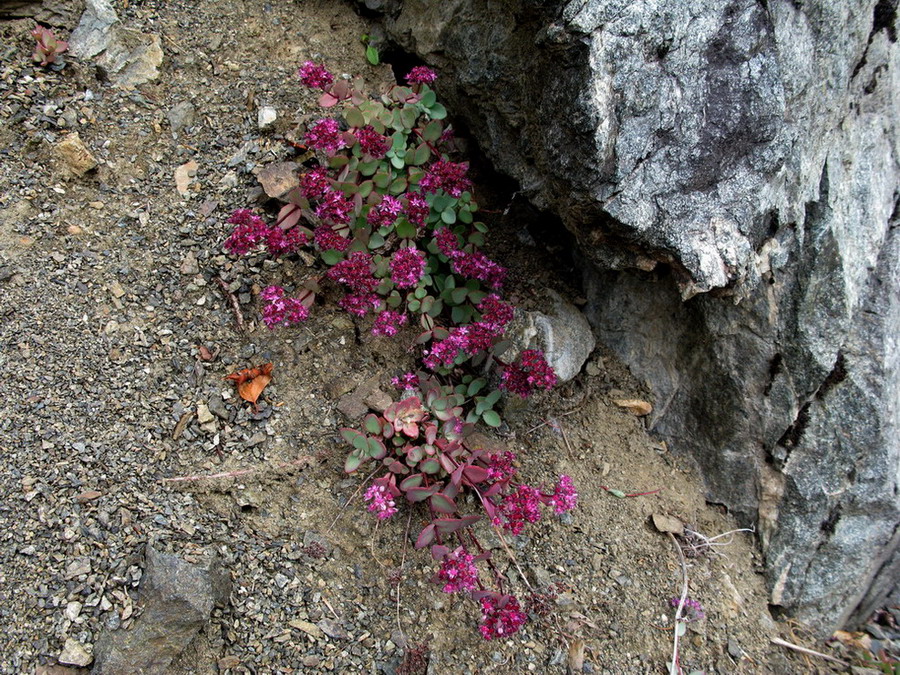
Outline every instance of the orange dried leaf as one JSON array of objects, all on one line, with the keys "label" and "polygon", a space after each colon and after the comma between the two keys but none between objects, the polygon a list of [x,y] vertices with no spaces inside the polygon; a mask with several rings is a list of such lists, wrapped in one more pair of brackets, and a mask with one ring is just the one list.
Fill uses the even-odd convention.
[{"label": "orange dried leaf", "polygon": [[259,397],[272,378],[273,363],[267,363],[258,367],[249,369],[244,369],[228,375],[225,379],[234,381],[241,398],[251,403],[255,406]]}]

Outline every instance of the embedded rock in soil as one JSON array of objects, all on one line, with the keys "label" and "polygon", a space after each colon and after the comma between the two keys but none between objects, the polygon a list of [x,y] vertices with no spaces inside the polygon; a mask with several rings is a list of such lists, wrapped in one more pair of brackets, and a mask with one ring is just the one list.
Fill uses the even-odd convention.
[{"label": "embedded rock in soil", "polygon": [[[554,291],[548,289],[544,292],[547,300],[546,313],[538,311],[525,312],[514,320],[507,333],[511,340],[516,351],[527,349],[539,349],[543,351],[546,359],[561,382],[569,381],[577,375],[595,346],[596,342],[590,325],[582,312]],[[509,357],[515,356],[511,351]]]},{"label": "embedded rock in soil", "polygon": [[140,587],[143,610],[131,629],[108,632],[101,635],[95,646],[95,658],[94,673],[165,673],[172,661],[178,657],[206,624],[214,607],[227,604],[231,590],[230,574],[221,568],[215,560],[205,567],[186,562],[175,556],[158,552],[148,545],[146,551],[146,566]]},{"label": "embedded rock in soil", "polygon": [[159,74],[158,68],[162,64],[163,53],[159,36],[121,27],[117,14],[108,0],[88,0],[86,9],[78,26],[69,39],[71,56],[83,59],[96,57],[96,62],[113,82],[122,87],[133,87],[156,79]]},{"label": "embedded rock in soil", "polygon": [[896,336],[900,330],[895,248],[900,180],[898,133],[900,47],[896,3],[885,0],[713,0],[707,3],[600,0],[543,3],[457,0],[441,3],[391,3],[383,10],[386,35],[441,72],[436,86],[449,108],[458,112],[496,168],[514,177],[535,205],[555,211],[575,237],[590,290],[588,314],[599,336],[654,391],[656,406],[651,419],[656,431],[696,457],[705,474],[709,500],[726,505],[748,523],[760,522],[772,601],[826,632],[841,624],[855,624],[896,589],[900,559],[900,492],[898,488],[900,369]]}]

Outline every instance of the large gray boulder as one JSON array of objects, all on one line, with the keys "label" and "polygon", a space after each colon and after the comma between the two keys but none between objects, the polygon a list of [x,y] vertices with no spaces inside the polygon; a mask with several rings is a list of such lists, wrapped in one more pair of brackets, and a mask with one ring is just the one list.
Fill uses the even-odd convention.
[{"label": "large gray boulder", "polygon": [[437,88],[497,167],[515,178],[535,205],[556,212],[574,237],[588,286],[589,314],[599,338],[617,352],[656,393],[653,428],[696,458],[704,473],[710,501],[725,504],[745,522],[759,525],[773,602],[824,631],[859,621],[897,588],[900,574],[900,398],[898,278],[900,61],[896,0],[579,0],[467,0],[370,2],[382,6],[387,36],[441,72]]}]

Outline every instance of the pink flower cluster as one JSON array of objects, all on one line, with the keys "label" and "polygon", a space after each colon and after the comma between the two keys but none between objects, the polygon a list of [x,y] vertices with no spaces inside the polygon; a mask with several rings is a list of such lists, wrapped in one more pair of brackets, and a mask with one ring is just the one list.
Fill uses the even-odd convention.
[{"label": "pink flower cluster", "polygon": [[327,174],[327,169],[322,165],[303,174],[300,178],[300,191],[302,196],[309,200],[319,200],[325,197],[331,188],[331,180]]},{"label": "pink flower cluster", "polygon": [[436,343],[425,353],[424,364],[430,369],[434,370],[441,366],[448,368],[452,366],[461,351],[470,356],[489,349],[502,335],[506,326],[512,318],[513,307],[501,301],[498,296],[490,294],[477,306],[482,315],[482,320],[459,326],[451,329],[448,337]]},{"label": "pink flower cluster", "polygon": [[525,522],[534,523],[541,519],[540,506],[543,500],[540,491],[536,488],[526,485],[518,485],[513,493],[505,497],[499,506],[498,512],[502,518],[498,516],[494,519],[494,523],[503,527],[514,535],[520,534],[524,528]]},{"label": "pink flower cluster", "polygon": [[507,637],[518,631],[527,622],[527,616],[522,610],[516,598],[510,595],[500,596],[489,595],[481,598],[482,622],[479,629],[484,639],[489,640],[499,637]]},{"label": "pink flower cluster", "polygon": [[366,315],[369,311],[378,307],[381,303],[379,296],[373,293],[352,293],[344,296],[338,303],[340,307],[349,313],[361,316]]},{"label": "pink flower cluster", "polygon": [[471,182],[465,175],[468,169],[467,163],[455,163],[444,160],[438,160],[431,165],[428,171],[420,182],[420,187],[423,192],[434,193],[442,189],[450,195],[458,198],[465,191],[471,188]]},{"label": "pink flower cluster", "polygon": [[402,203],[394,197],[386,194],[379,203],[371,207],[367,216],[367,222],[375,227],[386,227],[393,224],[402,210]]},{"label": "pink flower cluster", "polygon": [[370,124],[359,129],[354,133],[364,154],[368,155],[374,159],[382,159],[390,148],[390,143],[389,139],[378,133]]},{"label": "pink flower cluster", "polygon": [[309,315],[309,310],[299,299],[286,297],[284,288],[277,286],[268,286],[260,293],[260,297],[267,302],[263,310],[263,320],[268,328],[273,329],[278,326],[290,326],[305,321]]},{"label": "pink flower cluster", "polygon": [[453,593],[463,591],[475,591],[478,583],[478,571],[474,561],[474,556],[468,553],[464,547],[460,546],[443,558],[437,576],[440,581],[445,582],[442,590],[446,593]]},{"label": "pink flower cluster", "polygon": [[437,75],[435,71],[425,66],[416,66],[407,74],[406,78],[407,84],[431,84],[437,79]]},{"label": "pink flower cluster", "polygon": [[501,288],[503,284],[506,274],[505,268],[490,259],[479,251],[468,252],[462,251],[456,251],[451,257],[451,267],[455,273],[470,278],[480,280],[494,288]]},{"label": "pink flower cluster", "polygon": [[313,233],[315,243],[320,251],[335,250],[342,252],[346,251],[349,247],[351,243],[349,239],[340,235],[331,225],[323,224],[316,228]]},{"label": "pink flower cluster", "polygon": [[423,275],[426,263],[425,254],[414,246],[398,249],[392,256],[390,261],[391,279],[398,288],[411,288],[417,286]]},{"label": "pink flower cluster", "polygon": [[[682,619],[688,622],[699,621],[706,617],[702,606],[699,601],[687,597],[683,605],[684,615]],[[677,609],[680,603],[680,597],[670,597],[670,604]]]},{"label": "pink flower cluster", "polygon": [[399,331],[400,327],[407,323],[408,319],[406,314],[391,310],[386,310],[379,313],[376,318],[372,328],[372,334],[376,336],[386,336],[390,337],[396,335]]},{"label": "pink flower cluster", "polygon": [[430,206],[424,195],[418,192],[407,194],[406,216],[409,222],[419,228],[424,227],[427,218],[430,213]]},{"label": "pink flower cluster", "polygon": [[350,213],[353,209],[353,205],[351,201],[346,198],[343,192],[329,188],[325,192],[320,203],[315,211],[316,216],[323,221],[335,224],[347,224],[350,220]]},{"label": "pink flower cluster", "polygon": [[370,254],[360,251],[356,251],[347,258],[334,265],[327,273],[327,277],[332,280],[348,286],[352,291],[360,293],[374,291],[379,282],[373,275],[373,262]]},{"label": "pink flower cluster", "polygon": [[383,485],[377,483],[370,486],[364,494],[364,500],[368,502],[367,509],[371,513],[375,514],[377,518],[384,520],[389,518],[397,512],[396,504],[389,490]]},{"label": "pink flower cluster", "polygon": [[549,390],[557,383],[556,375],[545,359],[543,353],[539,350],[523,350],[516,362],[507,366],[504,370],[501,377],[500,388],[525,398],[529,396],[537,389]]},{"label": "pink flower cluster", "polygon": [[574,509],[577,505],[578,494],[570,477],[566,475],[561,475],[552,495],[547,499],[547,503],[553,506],[556,513],[560,514]]},{"label": "pink flower cluster", "polygon": [[333,76],[324,66],[316,64],[311,61],[307,61],[298,69],[298,75],[302,83],[307,87],[319,89],[324,89],[331,85],[333,81]]},{"label": "pink flower cluster", "polygon": [[479,251],[468,252],[459,248],[459,241],[457,235],[447,228],[441,228],[435,232],[434,242],[443,255],[450,259],[451,267],[454,272],[463,276],[481,281],[494,288],[501,288],[506,275],[506,269],[490,259]]},{"label": "pink flower cluster", "polygon": [[305,136],[306,142],[309,147],[322,150],[331,155],[340,149],[345,146],[345,141],[337,120],[330,118],[325,118],[316,122],[308,128]]},{"label": "pink flower cluster", "polygon": [[419,377],[414,373],[408,372],[400,376],[396,376],[391,379],[392,386],[402,390],[418,387],[419,383]]},{"label": "pink flower cluster", "polygon": [[237,225],[223,245],[226,250],[235,255],[245,255],[257,245],[264,242],[271,255],[276,256],[294,252],[298,250],[309,243],[307,235],[297,228],[286,231],[276,226],[269,226],[258,216],[246,209],[239,209],[234,212],[227,222]]},{"label": "pink flower cluster", "polygon": [[517,472],[513,465],[517,455],[510,451],[504,451],[502,454],[490,455],[487,468],[488,479],[494,482],[502,482],[507,481]]}]

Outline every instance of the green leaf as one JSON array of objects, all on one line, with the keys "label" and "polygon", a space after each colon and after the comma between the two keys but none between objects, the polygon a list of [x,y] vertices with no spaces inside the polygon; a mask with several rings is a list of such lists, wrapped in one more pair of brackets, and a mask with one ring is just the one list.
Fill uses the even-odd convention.
[{"label": "green leaf", "polygon": [[423,474],[417,473],[409,476],[402,481],[399,486],[401,490],[405,491],[411,488],[418,487],[420,486],[423,480]]},{"label": "green leaf", "polygon": [[622,491],[617,489],[610,489],[607,491],[615,497],[620,498],[625,498],[626,494]]},{"label": "green leaf", "polygon": [[417,233],[417,228],[406,219],[402,217],[395,226],[395,231],[398,237],[405,239],[414,239]]},{"label": "green leaf", "polygon": [[407,181],[404,177],[400,176],[391,183],[389,187],[389,192],[394,195],[398,195],[401,194],[407,190],[408,185]]},{"label": "green leaf", "polygon": [[466,391],[466,396],[471,397],[477,394],[488,382],[483,378],[478,378],[471,381]]},{"label": "green leaf", "polygon": [[382,432],[382,428],[380,420],[375,414],[370,414],[365,417],[364,422],[364,426],[367,431],[372,434],[379,434]]},{"label": "green leaf", "polygon": [[348,157],[341,155],[335,155],[329,159],[328,164],[330,168],[335,169],[340,169],[346,166],[350,161]]},{"label": "green leaf", "polygon": [[455,324],[462,324],[469,323],[474,312],[473,308],[468,305],[462,305],[453,307],[451,314],[451,318]]},{"label": "green leaf", "polygon": [[359,193],[360,197],[365,198],[369,196],[374,188],[374,184],[373,181],[365,181],[359,184],[358,195]]},{"label": "green leaf", "polygon": [[429,89],[423,93],[420,102],[424,107],[429,108],[433,107],[436,102],[436,93],[432,90]]},{"label": "green leaf", "polygon": [[430,107],[428,111],[430,116],[433,120],[441,120],[447,117],[447,113],[446,109],[441,103],[436,103]]},{"label": "green leaf", "polygon": [[476,228],[479,232],[487,234],[486,233],[488,232],[488,227],[482,222],[478,222],[474,223],[475,230]]},{"label": "green leaf", "polygon": [[403,157],[400,157],[395,154],[394,156],[390,158],[390,162],[392,166],[396,169],[400,169],[404,168],[405,164],[405,152]]},{"label": "green leaf", "polygon": [[368,245],[369,249],[375,249],[380,247],[384,245],[385,239],[382,235],[377,232],[373,232],[369,240]]},{"label": "green leaf", "polygon": [[433,458],[429,458],[419,464],[419,466],[423,472],[430,474],[435,474],[439,472],[441,467],[438,461]]},{"label": "green leaf", "polygon": [[493,407],[499,400],[502,394],[501,390],[494,390],[484,398],[485,403],[490,407]]},{"label": "green leaf", "polygon": [[414,547],[418,549],[424,548],[433,542],[435,537],[435,524],[428,524],[421,532],[418,537]]},{"label": "green leaf", "polygon": [[401,110],[400,115],[401,121],[405,129],[414,129],[418,116],[418,112],[415,106],[407,105]]},{"label": "green leaf", "polygon": [[414,312],[418,312],[421,306],[421,302],[418,300],[413,300],[408,303],[408,307],[409,311]]},{"label": "green leaf", "polygon": [[350,428],[342,428],[340,431],[341,436],[346,442],[350,444],[354,444],[355,439],[363,435],[358,430]]},{"label": "green leaf", "polygon": [[411,502],[419,502],[423,501],[431,496],[435,490],[433,487],[424,488],[420,487],[414,487],[406,490],[407,499]]},{"label": "green leaf", "polygon": [[391,173],[383,171],[379,171],[374,175],[373,179],[375,186],[381,189],[387,188],[391,181]]},{"label": "green leaf", "polygon": [[366,57],[368,61],[371,65],[375,66],[379,65],[380,61],[378,50],[372,45],[368,45],[366,48]]},{"label": "green leaf", "polygon": [[379,167],[381,161],[375,160],[367,162],[360,162],[358,167],[360,172],[363,176],[371,176],[375,174]]},{"label": "green leaf", "polygon": [[350,127],[359,128],[364,127],[366,123],[362,112],[357,107],[351,107],[346,110],[344,114],[344,119]]},{"label": "green leaf", "polygon": [[456,214],[455,209],[451,206],[441,212],[441,220],[445,223],[449,225],[456,223],[457,218]]},{"label": "green leaf", "polygon": [[465,210],[461,210],[458,214],[459,219],[462,223],[467,224],[472,223],[473,217],[469,211]]},{"label": "green leaf", "polygon": [[496,428],[501,425],[501,419],[499,415],[493,410],[486,410],[482,415],[482,419],[488,426]]},{"label": "green leaf", "polygon": [[457,507],[454,501],[441,493],[432,494],[430,501],[432,507],[438,512],[446,514],[451,514],[457,512]]},{"label": "green leaf", "polygon": [[424,141],[432,142],[437,141],[443,133],[443,124],[439,121],[435,119],[428,123],[422,131],[422,137]]},{"label": "green leaf", "polygon": [[426,143],[421,143],[415,150],[412,163],[417,166],[424,164],[430,159],[431,151]]},{"label": "green leaf", "polygon": [[469,291],[466,287],[454,288],[450,293],[451,300],[454,304],[459,305],[465,301]]},{"label": "green leaf", "polygon": [[348,455],[345,461],[344,469],[346,473],[352,473],[356,471],[361,464],[363,460],[362,456],[355,452]]},{"label": "green leaf", "polygon": [[380,459],[385,456],[387,451],[383,443],[377,438],[370,437],[368,440],[368,445],[367,452],[368,456],[374,459]]},{"label": "green leaf", "polygon": [[325,264],[330,266],[338,264],[344,258],[344,254],[332,248],[319,254]]}]

